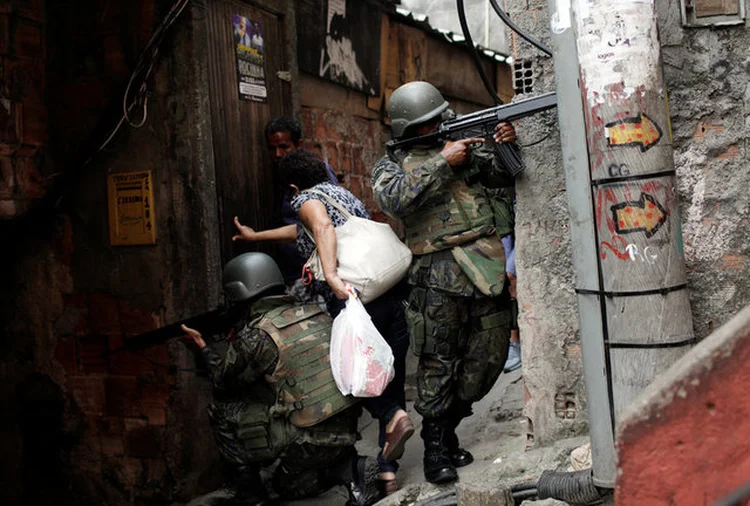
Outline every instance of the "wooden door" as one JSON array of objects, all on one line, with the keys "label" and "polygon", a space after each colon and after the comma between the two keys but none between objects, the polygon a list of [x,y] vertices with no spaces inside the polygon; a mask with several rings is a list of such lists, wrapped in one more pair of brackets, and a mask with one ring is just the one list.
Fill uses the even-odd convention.
[{"label": "wooden door", "polygon": [[[259,230],[275,227],[279,204],[263,133],[265,125],[272,117],[291,114],[291,85],[278,77],[277,72],[288,70],[286,55],[287,38],[284,30],[283,7],[286,2],[270,1],[243,2],[236,0],[208,0],[207,7],[209,70],[211,115],[221,240],[221,252],[223,264],[241,252],[253,250],[272,252],[272,246],[267,244],[232,243],[231,238],[235,231],[233,217],[238,216],[242,222]],[[250,35],[257,31],[262,34],[261,64],[253,68],[262,67],[266,99],[258,101],[259,85],[244,89],[244,98],[240,96],[238,52],[245,56],[252,53],[246,49],[250,37],[238,51],[237,21],[240,17],[246,20],[246,34]]]}]

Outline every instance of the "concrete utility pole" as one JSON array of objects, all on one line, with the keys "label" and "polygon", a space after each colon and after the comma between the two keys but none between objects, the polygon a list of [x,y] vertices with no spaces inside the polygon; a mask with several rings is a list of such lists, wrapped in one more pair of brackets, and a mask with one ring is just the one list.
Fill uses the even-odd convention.
[{"label": "concrete utility pole", "polygon": [[595,485],[613,488],[615,480],[614,432],[619,416],[645,386],[680,357],[695,341],[688,297],[669,120],[653,0],[559,0],[548,0],[552,27],[559,116],[579,308],[585,379],[589,409]]}]

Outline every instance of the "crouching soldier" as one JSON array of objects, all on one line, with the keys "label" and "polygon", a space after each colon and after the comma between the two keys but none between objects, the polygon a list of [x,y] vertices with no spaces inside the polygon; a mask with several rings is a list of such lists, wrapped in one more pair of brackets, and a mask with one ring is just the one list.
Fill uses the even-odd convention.
[{"label": "crouching soldier", "polygon": [[248,305],[246,316],[230,333],[227,348],[223,358],[206,343],[198,331],[182,326],[187,338],[198,346],[208,366],[213,383],[215,400],[208,410],[215,438],[221,454],[237,472],[234,504],[267,504],[269,493],[260,478],[260,470],[278,461],[271,478],[271,494],[283,499],[295,499],[317,495],[336,485],[346,486],[349,497],[347,506],[365,506],[377,501],[375,481],[377,470],[376,460],[358,456],[354,446],[357,432],[357,422],[361,409],[355,398],[341,395],[335,384],[329,362],[329,348],[332,319],[317,305],[303,305],[284,295],[284,278],[271,256],[256,252],[239,255],[226,265],[223,275],[223,290],[230,301]]}]

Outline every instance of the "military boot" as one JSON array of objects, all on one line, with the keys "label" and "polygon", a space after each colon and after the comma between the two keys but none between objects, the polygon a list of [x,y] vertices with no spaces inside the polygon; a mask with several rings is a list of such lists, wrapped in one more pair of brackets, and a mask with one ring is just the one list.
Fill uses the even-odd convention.
[{"label": "military boot", "polygon": [[464,467],[470,464],[474,461],[473,455],[467,450],[460,448],[458,437],[455,433],[455,426],[446,428],[444,442],[447,453],[450,460],[456,468]]},{"label": "military boot", "polygon": [[457,402],[448,418],[446,425],[446,430],[444,436],[444,444],[450,459],[454,466],[458,468],[466,466],[470,464],[474,461],[473,455],[467,450],[460,448],[459,440],[455,432],[457,427],[463,419],[472,414],[471,404],[464,402]]},{"label": "military boot", "polygon": [[242,466],[237,469],[237,473],[235,478],[234,493],[232,497],[216,503],[217,505],[226,506],[269,506],[277,503],[268,497],[268,493],[261,479],[258,467]]},{"label": "military boot", "polygon": [[421,434],[425,446],[423,464],[425,477],[429,482],[438,484],[455,481],[458,477],[455,467],[448,455],[444,443],[444,434],[446,430],[446,421],[437,419],[423,419],[423,424]]},{"label": "military boot", "polygon": [[355,455],[349,462],[344,469],[335,471],[338,476],[338,482],[344,485],[348,493],[348,500],[345,506],[370,506],[379,500],[381,496],[377,486],[378,467],[377,460],[369,457]]}]

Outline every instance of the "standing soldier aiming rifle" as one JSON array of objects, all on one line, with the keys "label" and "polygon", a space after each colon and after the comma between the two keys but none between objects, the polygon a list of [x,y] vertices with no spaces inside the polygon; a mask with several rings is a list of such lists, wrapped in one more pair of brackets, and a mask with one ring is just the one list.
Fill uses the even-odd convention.
[{"label": "standing soldier aiming rifle", "polygon": [[[426,82],[410,82],[393,91],[388,107],[393,137],[388,154],[376,163],[372,177],[374,196],[385,213],[402,221],[405,228],[405,241],[415,256],[407,278],[411,288],[406,315],[409,324],[413,351],[419,356],[416,410],[423,416],[424,477],[435,484],[457,480],[456,468],[470,464],[474,456],[460,447],[455,431],[461,420],[472,413],[472,405],[488,393],[501,373],[507,357],[511,317],[511,309],[504,268],[505,257],[501,237],[511,232],[509,211],[503,201],[495,198],[494,189],[511,185],[513,180],[509,170],[518,171],[520,166],[504,167],[507,157],[477,146],[485,140],[477,136],[444,142],[437,134],[449,104],[434,86]],[[492,131],[495,143],[513,143],[516,139],[515,129],[508,122],[498,122]]]},{"label": "standing soldier aiming rifle", "polygon": [[298,303],[283,294],[285,286],[281,271],[271,257],[263,253],[246,253],[231,260],[225,267],[222,281],[224,291],[230,301],[247,306],[247,313],[231,331],[223,358],[203,338],[199,331],[182,325],[187,340],[197,346],[208,366],[214,389],[214,402],[207,410],[221,456],[238,472],[233,503],[244,506],[268,504],[269,495],[260,478],[260,469],[280,460],[271,480],[273,493],[284,500],[315,496],[336,485],[345,485],[349,496],[347,506],[363,506],[371,504],[378,498],[375,482],[377,470],[376,460],[358,456],[354,446],[361,407],[355,398],[341,395],[335,384],[329,363],[329,348],[332,320],[318,305]]}]

